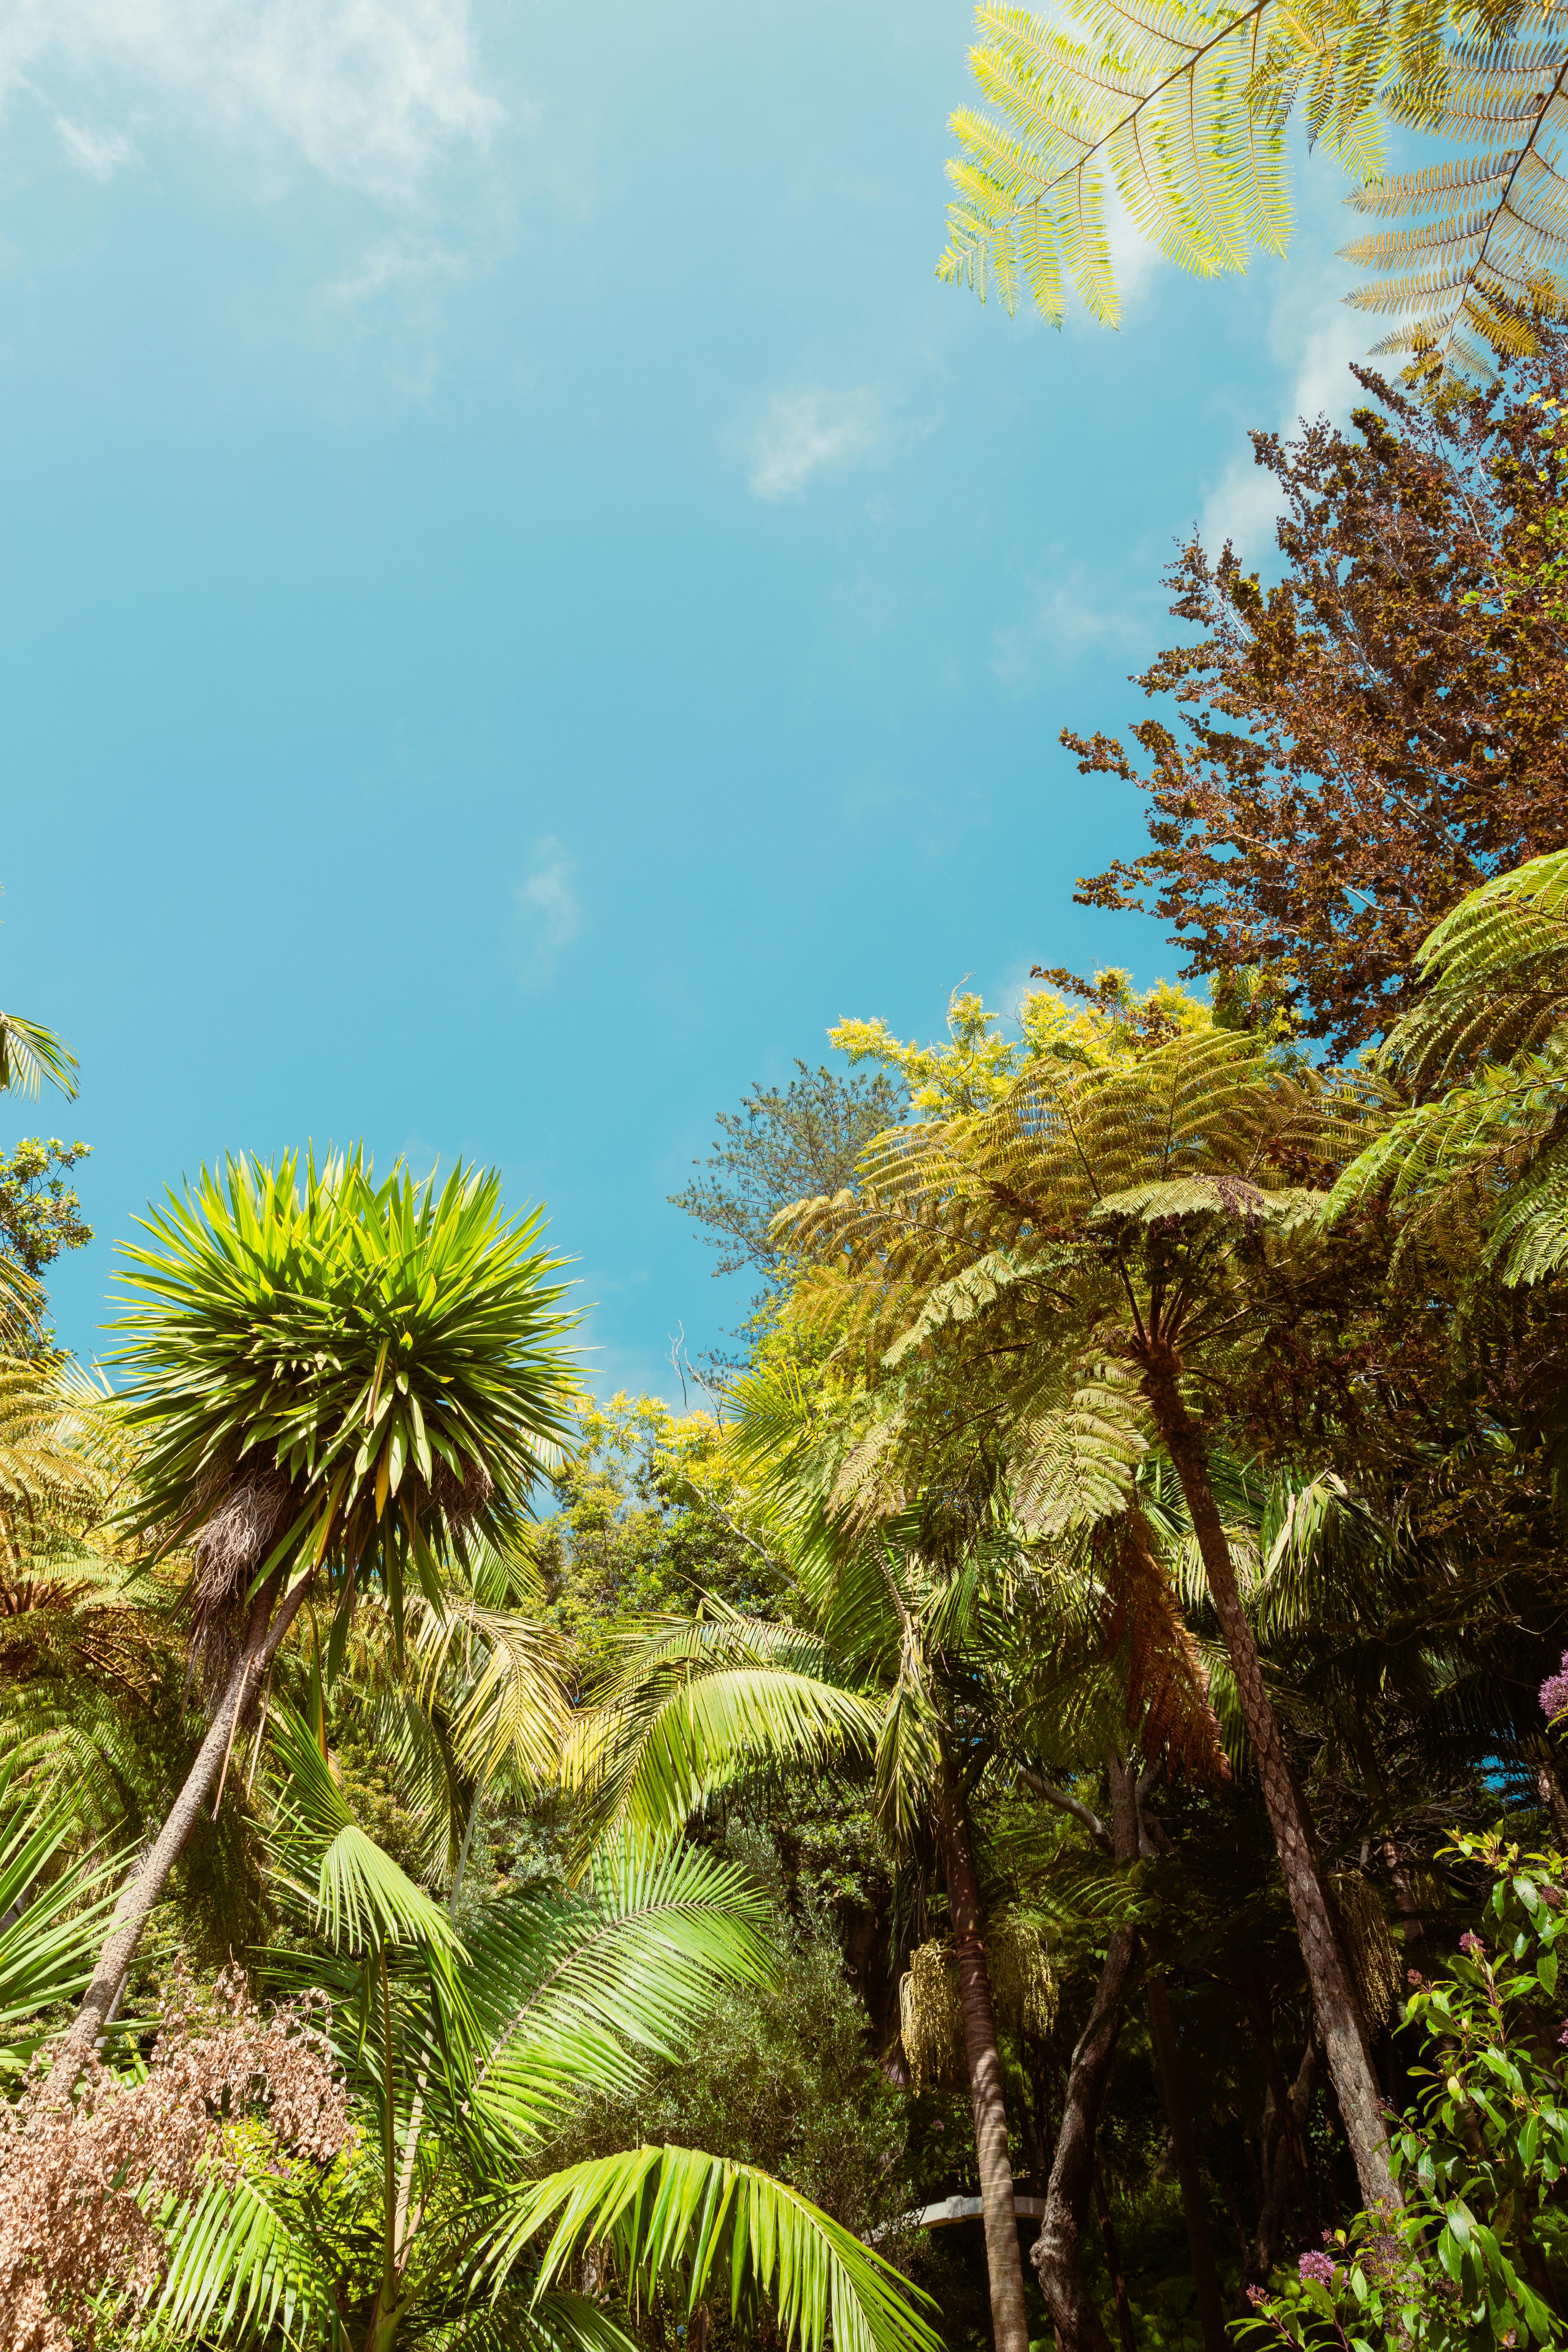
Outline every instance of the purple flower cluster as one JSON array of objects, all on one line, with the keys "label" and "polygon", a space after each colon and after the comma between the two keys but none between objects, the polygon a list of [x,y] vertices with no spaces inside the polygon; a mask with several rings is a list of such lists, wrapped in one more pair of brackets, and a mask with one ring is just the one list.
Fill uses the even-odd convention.
[{"label": "purple flower cluster", "polygon": [[1485,1947],[1480,1937],[1472,1931],[1466,1931],[1459,1938],[1459,1948],[1473,1958],[1484,1954]]},{"label": "purple flower cluster", "polygon": [[1548,1677],[1541,1685],[1539,1696],[1542,1708],[1546,1717],[1553,1719],[1568,1709],[1568,1652],[1564,1652],[1560,1671]]},{"label": "purple flower cluster", "polygon": [[1299,2256],[1299,2273],[1303,2281],[1313,2281],[1326,2287],[1332,2285],[1335,2275],[1335,2265],[1328,2253],[1310,2249]]}]

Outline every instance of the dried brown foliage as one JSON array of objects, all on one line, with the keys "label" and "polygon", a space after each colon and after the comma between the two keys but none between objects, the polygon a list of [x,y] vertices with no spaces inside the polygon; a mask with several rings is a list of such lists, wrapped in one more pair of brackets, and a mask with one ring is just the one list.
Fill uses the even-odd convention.
[{"label": "dried brown foliage", "polygon": [[321,2019],[326,1997],[309,1994],[264,2017],[236,1969],[200,1992],[184,1974],[176,1979],[149,2066],[140,2081],[90,2060],[71,2106],[47,2105],[42,2081],[33,2076],[16,2105],[0,2108],[0,2340],[10,2352],[63,2352],[94,2343],[97,2303],[106,2294],[121,2316],[144,2309],[164,2273],[167,2247],[158,2217],[167,2200],[184,2200],[213,2178],[232,2182],[238,2172],[228,2127],[251,2116],[263,2118],[276,2143],[300,2159],[328,2165],[349,2140],[346,2087],[334,2069]]},{"label": "dried brown foliage", "polygon": [[1568,481],[1560,436],[1543,438],[1542,396],[1560,402],[1568,389],[1568,334],[1557,331],[1509,379],[1440,417],[1363,368],[1353,371],[1370,398],[1345,432],[1319,420],[1290,441],[1255,433],[1255,452],[1284,493],[1281,580],[1266,589],[1227,548],[1213,562],[1194,536],[1167,572],[1173,616],[1196,626],[1198,641],[1164,651],[1136,682],[1149,697],[1174,698],[1180,724],[1152,714],[1131,730],[1150,764],[1142,775],[1119,740],[1063,732],[1084,771],[1115,773],[1148,793],[1150,849],[1079,883],[1079,904],[1148,910],[1171,922],[1194,975],[1263,967],[1310,1035],[1343,1053],[1385,1029],[1407,1002],[1415,952],[1438,919],[1490,874],[1568,842],[1568,624],[1550,551]]},{"label": "dried brown foliage", "polygon": [[1151,1764],[1159,1760],[1169,1772],[1212,1790],[1231,1779],[1203,1659],[1141,1512],[1134,1507],[1108,1529],[1108,1545],[1116,1554],[1107,1575],[1108,1599],[1104,1636],[1108,1654],[1126,1649],[1127,1718]]}]

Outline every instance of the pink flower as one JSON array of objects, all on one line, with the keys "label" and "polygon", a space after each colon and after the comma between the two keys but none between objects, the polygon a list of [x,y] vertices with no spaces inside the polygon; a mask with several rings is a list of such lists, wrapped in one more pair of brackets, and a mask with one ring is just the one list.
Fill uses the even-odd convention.
[{"label": "pink flower", "polygon": [[1310,2250],[1299,2256],[1299,2273],[1303,2281],[1313,2281],[1326,2287],[1332,2285],[1335,2275],[1335,2265],[1328,2254]]},{"label": "pink flower", "polygon": [[1485,1948],[1483,1942],[1473,1931],[1468,1931],[1459,1937],[1459,1948],[1473,1957],[1484,1954]]},{"label": "pink flower", "polygon": [[1568,1709],[1568,1652],[1564,1652],[1560,1671],[1548,1677],[1541,1685],[1539,1696],[1542,1708],[1548,1718],[1554,1719]]}]

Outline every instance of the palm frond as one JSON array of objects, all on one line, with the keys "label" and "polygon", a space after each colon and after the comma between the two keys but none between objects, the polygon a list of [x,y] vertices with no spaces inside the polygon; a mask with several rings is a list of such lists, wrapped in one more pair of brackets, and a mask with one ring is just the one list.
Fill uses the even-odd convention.
[{"label": "palm frond", "polygon": [[575,2099],[593,2087],[622,2094],[638,2080],[648,2057],[676,2055],[721,1984],[767,1981],[773,1968],[764,1933],[769,1914],[763,1898],[740,1868],[696,1847],[661,1850],[627,1838],[603,1846],[592,1856],[586,1886],[570,1897],[535,1889],[491,1902],[468,1934],[463,1991],[475,2021],[473,2103],[515,2144],[532,2146]]},{"label": "palm frond", "polygon": [[548,2285],[585,2244],[606,2242],[637,2296],[670,2295],[689,2312],[708,2296],[726,2294],[732,2318],[750,2318],[765,2302],[785,2346],[805,2352],[939,2352],[939,2340],[918,2307],[914,2292],[880,2256],[787,2186],[749,2167],[688,2148],[642,2148],[572,2167],[516,2191],[505,2200],[490,2228],[485,2256],[499,2276],[548,2228],[540,2276]]},{"label": "palm frond", "polygon": [[15,1089],[35,1098],[39,1092],[42,1078],[47,1076],[68,1098],[76,1096],[77,1058],[52,1030],[22,1017],[0,1012],[0,1091]]},{"label": "palm frond", "polygon": [[279,1825],[284,1853],[295,1871],[314,1868],[314,1906],[320,1927],[334,1948],[358,1949],[410,1943],[438,1960],[460,1959],[464,1949],[450,1919],[365,1832],[355,1819],[309,1724],[284,1700],[274,1707],[272,1735],[280,1768]]},{"label": "palm frond", "polygon": [[679,1827],[708,1796],[747,1771],[800,1765],[818,1767],[847,1755],[869,1754],[877,1738],[879,1712],[866,1698],[826,1679],[824,1647],[797,1632],[726,1614],[664,1632],[623,1664],[600,1704],[576,1717],[567,1750],[566,1778],[589,1794],[590,1818],[596,1826],[620,1822],[640,1834],[658,1836]]},{"label": "palm frond", "polygon": [[104,1921],[113,1904],[116,1880],[123,1858],[90,1854],[57,1868],[58,1859],[79,1832],[79,1809],[71,1783],[58,1780],[41,1792],[27,1786],[13,1760],[0,1773],[0,2039],[5,2065],[23,2065],[44,2029],[34,2024],[41,2012],[80,1993],[89,1979]]},{"label": "palm frond", "polygon": [[154,2320],[178,2342],[247,2343],[275,2336],[289,2345],[343,2352],[350,2340],[342,2323],[330,2259],[271,2201],[268,2174],[259,2167],[238,2171],[231,2182],[215,2179],[176,2220],[170,2235],[168,2269],[155,2305]]}]

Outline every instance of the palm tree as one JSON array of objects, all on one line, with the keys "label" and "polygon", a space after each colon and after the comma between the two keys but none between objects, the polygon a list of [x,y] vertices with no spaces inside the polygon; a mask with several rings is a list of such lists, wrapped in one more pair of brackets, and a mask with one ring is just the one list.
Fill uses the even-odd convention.
[{"label": "palm tree", "polygon": [[1267,1686],[1215,1490],[1196,1401],[1202,1379],[1242,1374],[1267,1320],[1261,1303],[1295,1253],[1315,1249],[1324,1196],[1288,1181],[1296,1167],[1328,1161],[1335,1131],[1316,1087],[1255,1039],[1216,1031],[1186,1035],[1121,1066],[1086,1070],[1035,1064],[994,1112],[889,1133],[866,1155],[859,1194],[804,1204],[780,1220],[781,1236],[817,1262],[814,1281],[823,1317],[843,1323],[873,1385],[907,1394],[928,1355],[938,1360],[948,1397],[973,1384],[976,1410],[997,1414],[1020,1495],[1058,1524],[1101,1514],[1119,1492],[1125,1496],[1152,1425],[1177,1473],[1239,1696],[1350,2146],[1366,2203],[1398,2205],[1378,2089],[1357,1994]]},{"label": "palm tree", "polygon": [[411,1585],[439,1612],[443,1557],[485,1537],[508,1544],[530,1511],[530,1491],[564,1435],[575,1384],[563,1344],[569,1324],[538,1214],[511,1223],[501,1209],[498,1177],[462,1171],[416,1184],[401,1163],[378,1185],[363,1153],[323,1162],[231,1160],[144,1220],[148,1242],[126,1249],[117,1363],[132,1376],[121,1415],[140,1444],[136,1490],[123,1515],[124,1528],[192,1553],[188,1596],[194,1654],[210,1692],[209,1727],[153,1847],[122,1887],[95,1975],[57,2061],[50,2090],[67,2096],[118,1995],[141,1935],[203,1806],[218,1795],[235,1743],[252,1719],[268,1670],[308,1594],[329,1604],[328,1671],[341,1658],[362,1593],[380,1590],[398,1630]]},{"label": "palm tree", "polygon": [[254,2330],[287,2346],[389,2352],[395,2343],[484,2352],[528,2347],[629,2352],[600,2297],[563,2291],[562,2274],[584,2249],[609,2247],[626,2295],[678,2293],[690,2313],[726,2281],[737,2314],[769,2301],[789,2343],[817,2352],[828,2342],[861,2352],[938,2352],[907,2290],[880,2257],[789,2189],[756,2171],[689,2148],[643,2148],[541,2176],[537,2156],[575,2103],[591,2091],[626,2092],[647,2061],[681,2049],[719,1987],[767,1978],[766,1905],[736,1867],[699,1850],[621,1841],[599,1848],[577,1890],[528,1885],[483,1901],[463,1932],[360,1828],[310,1722],[282,1703],[273,1712],[279,1867],[318,1948],[293,1958],[290,1979],[326,1985],[363,2150],[323,2180],[248,2168],[232,2188],[216,2179],[176,2227],[157,2317],[177,2340],[226,2342]]},{"label": "palm tree", "polygon": [[[994,2342],[1000,2352],[1026,2352],[1028,2332],[1000,2048],[971,1816],[973,1794],[992,1757],[982,1611],[988,1578],[983,1556],[955,1560],[936,1506],[858,1533],[828,1515],[800,1475],[800,1427],[771,1481],[776,1496],[792,1497],[796,1595],[814,1630],[768,1623],[706,1602],[704,1616],[664,1627],[635,1646],[577,1733],[576,1774],[591,1789],[596,1817],[665,1834],[707,1796],[748,1769],[861,1759],[873,1767],[876,1816],[896,1857],[935,1847],[944,1878],[973,2123]],[[753,1461],[764,1458],[788,1414],[759,1379],[738,1383],[736,1397],[752,1407]]]}]

